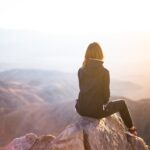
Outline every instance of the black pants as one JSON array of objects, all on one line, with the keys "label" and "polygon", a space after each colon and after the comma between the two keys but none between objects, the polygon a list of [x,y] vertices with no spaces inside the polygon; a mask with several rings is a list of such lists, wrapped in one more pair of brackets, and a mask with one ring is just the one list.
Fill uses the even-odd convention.
[{"label": "black pants", "polygon": [[103,115],[100,117],[106,117],[117,112],[119,112],[121,117],[124,122],[125,125],[129,128],[131,128],[133,125],[131,117],[126,104],[124,100],[117,100],[115,101],[109,102],[106,106],[106,107],[103,112]]}]

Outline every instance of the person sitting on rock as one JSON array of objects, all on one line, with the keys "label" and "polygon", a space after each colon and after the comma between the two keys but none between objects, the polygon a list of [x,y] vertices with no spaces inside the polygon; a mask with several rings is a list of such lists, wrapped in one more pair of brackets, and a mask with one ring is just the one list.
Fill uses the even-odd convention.
[{"label": "person sitting on rock", "polygon": [[132,121],[131,117],[126,104],[124,100],[117,100],[109,102],[110,94],[110,87],[109,89],[110,79],[109,72],[103,65],[103,59],[104,57],[103,52],[101,46],[97,43],[96,42],[89,44],[89,45],[86,51],[85,56],[84,63],[83,61],[82,67],[80,67],[78,71],[79,87],[80,91],[79,92],[77,101],[75,106],[77,111],[81,116],[85,116],[99,119],[105,117],[106,117],[117,112],[119,112],[121,117],[124,122],[124,123],[129,130],[129,132],[133,134],[133,135],[137,135],[137,133]]}]

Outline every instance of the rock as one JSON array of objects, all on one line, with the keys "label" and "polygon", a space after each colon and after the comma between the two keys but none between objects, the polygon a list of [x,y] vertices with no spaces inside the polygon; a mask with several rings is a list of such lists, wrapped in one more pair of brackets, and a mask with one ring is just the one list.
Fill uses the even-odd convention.
[{"label": "rock", "polygon": [[114,115],[100,120],[85,117],[79,118],[81,119],[77,122],[67,127],[56,139],[52,141],[50,148],[50,150],[148,150],[148,148],[142,139],[138,137],[132,136],[128,133],[128,139],[126,134],[125,133],[125,129],[120,119]]},{"label": "rock", "polygon": [[130,134],[131,133],[126,133],[128,142],[130,143],[133,150],[135,149],[135,144],[137,148],[138,147],[139,150],[143,150],[145,148],[148,150],[150,149],[150,147],[149,146],[145,144],[144,140],[141,138],[136,136],[136,137]]},{"label": "rock", "polygon": [[55,137],[51,135],[47,135],[45,136],[41,136],[38,138],[37,139],[33,145],[30,149],[31,150],[49,150],[50,145],[52,140],[56,139],[55,138]]},{"label": "rock", "polygon": [[28,134],[27,134],[24,136],[17,138],[14,139],[9,145],[4,148],[4,150],[29,150],[31,147],[35,142],[37,138],[37,135],[33,134],[35,133],[30,133]]},{"label": "rock", "polygon": [[[101,120],[85,117],[80,117],[75,123],[71,124],[64,129],[64,131],[59,134],[56,138],[50,135],[37,137],[36,135],[32,134],[31,135],[31,140],[27,140],[27,135],[18,139],[13,140],[6,148],[5,150],[149,150],[148,146],[145,143],[140,137],[134,136],[127,132],[125,132],[125,128],[123,124],[121,119],[116,115],[113,115],[106,118],[101,119]],[[13,149],[10,148],[13,147]]]},{"label": "rock", "polygon": [[22,137],[14,139],[9,145],[4,148],[4,150],[49,150],[49,147],[51,143],[51,141],[55,139],[55,137],[51,135],[47,135],[43,136],[45,135],[39,137],[36,135],[32,133],[29,133]]}]

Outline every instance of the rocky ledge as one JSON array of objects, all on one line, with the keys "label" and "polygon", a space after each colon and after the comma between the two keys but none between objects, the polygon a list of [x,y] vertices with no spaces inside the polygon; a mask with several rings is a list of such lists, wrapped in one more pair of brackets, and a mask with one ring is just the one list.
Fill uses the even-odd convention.
[{"label": "rocky ledge", "polygon": [[112,116],[99,120],[86,117],[81,117],[74,123],[66,127],[63,132],[62,132],[56,137],[55,137],[51,135],[37,136],[36,134],[30,133],[24,136],[15,139],[4,148],[4,150],[149,150],[149,148],[145,143],[142,138],[135,136],[132,135],[125,131],[125,128],[120,118],[116,115],[112,115]]}]

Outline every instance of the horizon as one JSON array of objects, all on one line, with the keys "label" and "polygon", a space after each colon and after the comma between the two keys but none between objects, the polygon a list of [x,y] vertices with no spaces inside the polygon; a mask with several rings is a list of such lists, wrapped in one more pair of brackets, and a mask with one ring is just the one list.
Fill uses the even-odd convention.
[{"label": "horizon", "polygon": [[[98,42],[101,46],[104,53],[104,65],[114,73],[121,73],[123,68],[128,68],[128,73],[133,75],[141,75],[141,72],[149,71],[146,65],[150,63],[150,46],[149,41],[150,37],[150,33],[136,32],[137,33],[132,32],[128,33],[113,33],[89,36],[82,35],[82,36],[59,35],[59,36],[38,32],[19,30],[10,30],[0,29],[0,54],[1,52],[0,61],[1,64],[15,68],[16,67],[22,68],[21,67],[25,68],[50,69],[54,69],[63,71],[68,72],[76,72],[83,62],[86,49],[89,44],[94,41]],[[137,69],[132,68],[137,68],[141,70],[136,71]],[[129,70],[130,68],[133,70]]]}]

